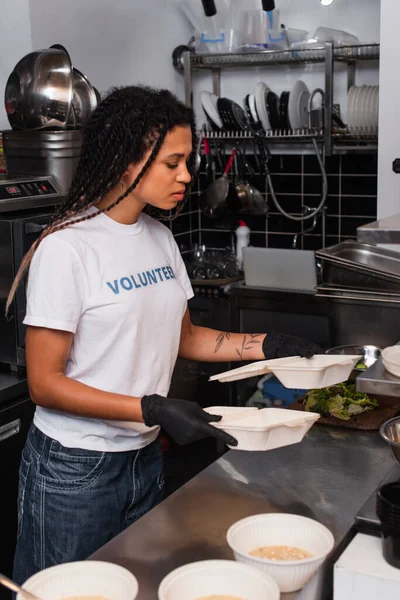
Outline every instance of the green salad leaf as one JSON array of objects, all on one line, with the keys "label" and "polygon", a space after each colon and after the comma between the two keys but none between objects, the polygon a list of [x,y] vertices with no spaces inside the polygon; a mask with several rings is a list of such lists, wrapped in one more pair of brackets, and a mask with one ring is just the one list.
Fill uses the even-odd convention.
[{"label": "green salad leaf", "polygon": [[341,383],[327,388],[310,390],[305,397],[305,410],[311,412],[316,412],[324,416],[331,416],[343,420],[349,420],[352,416],[360,414],[364,412],[373,410],[379,406],[377,400],[371,398],[366,394],[361,392],[357,392],[355,384]]}]

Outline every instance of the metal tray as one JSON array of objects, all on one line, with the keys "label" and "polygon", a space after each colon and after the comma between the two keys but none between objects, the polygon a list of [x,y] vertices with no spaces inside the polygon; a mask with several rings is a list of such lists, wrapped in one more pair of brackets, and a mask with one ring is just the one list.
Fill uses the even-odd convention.
[{"label": "metal tray", "polygon": [[342,264],[357,266],[365,270],[372,271],[378,274],[395,277],[400,279],[400,253],[379,248],[375,246],[361,243],[354,241],[348,240],[334,246],[324,249],[316,251],[316,257],[328,260],[333,260]]},{"label": "metal tray", "polygon": [[353,287],[349,287],[345,286],[340,287],[333,284],[324,283],[315,287],[318,292],[331,294],[335,294],[346,295],[351,294],[355,296],[359,296],[368,297],[379,299],[385,298],[386,299],[400,300],[400,292],[383,291],[378,289],[362,289]]},{"label": "metal tray", "polygon": [[355,291],[362,290],[368,290],[374,292],[377,290],[385,292],[400,293],[400,277],[396,277],[384,272],[378,272],[364,268],[361,266],[351,262],[340,262],[327,258],[321,259],[321,278],[322,284],[329,284],[341,288],[351,288]]}]

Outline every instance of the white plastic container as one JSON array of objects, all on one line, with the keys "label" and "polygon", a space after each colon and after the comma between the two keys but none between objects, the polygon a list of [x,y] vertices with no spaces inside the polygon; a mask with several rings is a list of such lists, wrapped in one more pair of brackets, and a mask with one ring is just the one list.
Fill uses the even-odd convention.
[{"label": "white plastic container", "polygon": [[[227,533],[227,541],[233,552],[236,560],[243,563],[257,568],[271,575],[277,583],[281,592],[286,593],[300,590],[312,577],[334,547],[334,538],[332,534],[325,526],[314,520],[304,517],[292,514],[271,513],[252,516],[239,521],[230,527]],[[277,561],[260,558],[249,555],[249,552],[258,547],[270,545],[274,546],[285,545],[308,551],[315,556],[303,560],[285,561]]]},{"label": "white plastic container", "polygon": [[309,359],[298,357],[290,357],[256,362],[225,372],[211,376],[209,381],[229,382],[263,375],[272,372],[287,389],[311,389],[327,387],[347,380],[355,366],[362,357],[358,355],[324,355],[320,354]]},{"label": "white plastic container", "polygon": [[391,374],[396,377],[400,377],[400,345],[394,345],[396,346],[391,346],[384,349],[381,353],[382,361],[386,370]]},{"label": "white plastic container", "polygon": [[[43,600],[58,600],[75,596],[99,596],[108,600],[135,600],[139,590],[137,579],[126,569],[118,565],[106,562],[87,560],[67,563],[42,570],[31,577],[24,583],[22,587],[33,593]],[[17,600],[26,600],[22,595],[18,593]]]},{"label": "white plastic container", "polygon": [[236,230],[236,257],[238,266],[241,270],[243,267],[243,249],[249,245],[250,241],[250,235],[251,231],[244,221],[240,220],[239,222],[239,226]]},{"label": "white plastic container", "polygon": [[173,571],[162,580],[158,590],[158,600],[192,600],[213,595],[229,595],[246,600],[279,600],[280,596],[279,588],[271,576],[249,566],[232,561],[224,560],[210,560],[188,564]]},{"label": "white plastic container", "polygon": [[[267,408],[259,410],[255,408],[248,408],[248,414],[231,413],[227,412],[220,421],[211,424],[217,428],[221,429],[232,436],[238,441],[238,445],[230,448],[237,450],[252,451],[266,451],[301,442],[305,435],[316,421],[321,417],[318,413],[290,411],[282,408]],[[212,414],[221,414],[220,407],[214,407],[204,409]]]}]

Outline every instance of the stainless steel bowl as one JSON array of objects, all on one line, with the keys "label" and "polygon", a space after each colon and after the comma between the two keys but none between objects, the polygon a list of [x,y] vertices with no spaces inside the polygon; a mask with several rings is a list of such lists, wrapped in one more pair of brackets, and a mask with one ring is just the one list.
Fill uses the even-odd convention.
[{"label": "stainless steel bowl", "polygon": [[98,104],[98,97],[94,88],[84,74],[77,69],[73,67],[73,89],[72,108],[68,124],[69,127],[78,128],[84,127],[90,118],[93,112],[96,108]]},{"label": "stainless steel bowl", "polygon": [[380,435],[390,446],[394,457],[400,465],[400,417],[394,417],[381,425],[380,430]]},{"label": "stainless steel bowl", "polygon": [[353,355],[361,355],[363,358],[359,362],[355,368],[355,370],[359,371],[363,371],[372,366],[378,359],[381,355],[381,348],[377,346],[371,345],[367,345],[363,346],[359,345],[346,345],[332,348],[326,351],[326,354]]},{"label": "stainless steel bowl", "polygon": [[20,60],[11,74],[7,82],[5,92],[5,106],[9,121],[13,129],[64,129],[67,124],[71,109],[73,92],[73,79],[71,63],[68,53],[60,47],[55,47],[30,53]]}]

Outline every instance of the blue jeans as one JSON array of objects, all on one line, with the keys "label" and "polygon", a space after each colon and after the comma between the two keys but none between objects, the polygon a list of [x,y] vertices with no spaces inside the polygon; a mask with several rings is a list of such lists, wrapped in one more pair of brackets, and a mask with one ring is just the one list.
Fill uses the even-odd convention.
[{"label": "blue jeans", "polygon": [[43,434],[36,426],[32,425],[22,454],[19,479],[17,547],[14,562],[14,578],[20,585],[33,574],[45,568],[66,562],[85,559],[160,502],[163,496],[163,460],[159,439],[141,450],[114,453],[65,448],[58,442]]}]

